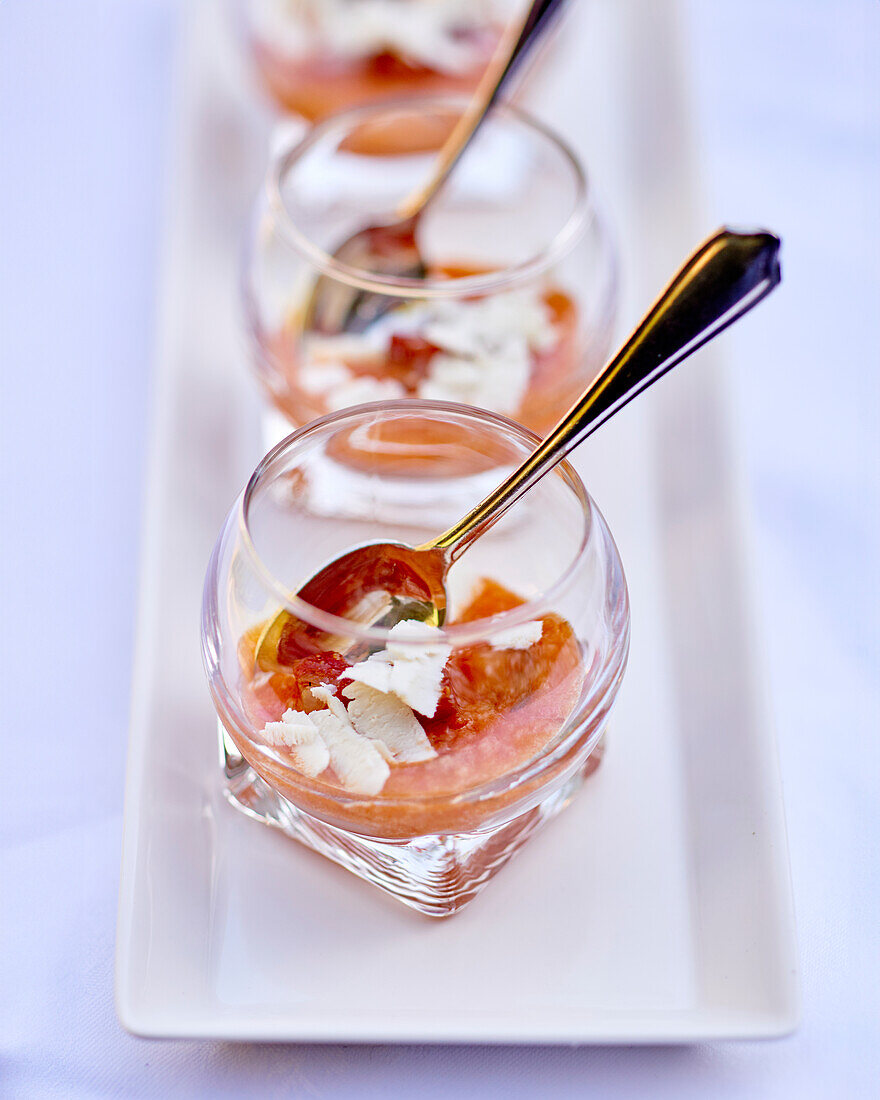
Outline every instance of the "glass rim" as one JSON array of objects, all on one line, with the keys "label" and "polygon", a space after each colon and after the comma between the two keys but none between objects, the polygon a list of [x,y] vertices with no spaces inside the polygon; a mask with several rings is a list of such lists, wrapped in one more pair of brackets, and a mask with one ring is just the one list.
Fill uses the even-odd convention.
[{"label": "glass rim", "polygon": [[[629,597],[622,562],[610,529],[568,461],[562,474],[584,507],[585,531],[582,543],[569,565],[541,596],[516,608],[485,619],[441,629],[442,636],[457,645],[478,642],[507,627],[534,616],[536,610],[546,611],[550,595],[567,582],[591,540],[600,538],[606,554],[602,582],[605,598],[617,591],[611,614],[613,640],[593,677],[583,685],[581,701],[547,745],[533,757],[492,778],[482,780],[455,793],[376,795],[372,800],[390,808],[488,802],[541,781],[543,776],[580,758],[586,759],[593,751],[604,729],[604,722],[596,718],[612,706],[625,671],[630,643]],[[246,503],[278,457],[311,432],[328,424],[369,414],[434,413],[493,424],[511,432],[527,443],[539,441],[534,433],[505,417],[476,408],[444,402],[409,400],[390,405],[375,403],[345,409],[314,421],[290,434],[263,458],[231,512],[213,549],[206,577],[202,614],[202,655],[213,701],[223,727],[259,750],[252,726],[222,672],[219,647],[218,573],[224,536],[236,522],[247,553],[259,575],[277,596],[288,595],[259,556],[246,524]],[[365,796],[333,787],[290,768],[302,790],[340,806],[363,804]],[[362,628],[357,633],[347,620],[315,611],[330,628],[341,627],[349,636],[387,639],[388,632]],[[424,644],[436,644],[437,636]],[[571,724],[576,711],[581,715]],[[303,600],[298,606],[310,608]]]},{"label": "glass rim", "polygon": [[281,236],[323,274],[352,287],[400,298],[445,298],[488,293],[534,277],[546,270],[572,249],[596,215],[588,174],[569,144],[547,125],[519,107],[509,103],[499,103],[493,109],[493,114],[513,120],[519,125],[550,142],[570,169],[575,183],[575,195],[571,211],[549,243],[527,260],[487,272],[452,278],[411,278],[370,273],[341,262],[312,240],[298,225],[287,208],[282,195],[283,181],[292,168],[333,129],[351,129],[353,125],[372,116],[412,111],[419,106],[464,111],[468,98],[451,95],[406,97],[350,108],[329,116],[311,127],[306,134],[272,153],[264,183],[266,196]]},{"label": "glass rim", "polygon": [[[309,624],[331,634],[349,637],[359,641],[384,645],[393,638],[389,629],[358,626],[348,619],[323,610],[305,601],[278,579],[260,556],[249,523],[250,506],[253,498],[281,457],[305,438],[328,425],[356,419],[366,413],[380,413],[395,419],[408,414],[434,413],[457,418],[464,416],[511,431],[532,448],[542,441],[535,433],[505,416],[474,407],[447,402],[421,399],[399,399],[392,403],[376,402],[349,407],[326,415],[298,428],[273,447],[258,464],[233,509],[241,542],[256,573],[284,607]],[[486,618],[440,626],[440,635],[406,641],[415,647],[436,645],[439,637],[453,645],[473,644],[538,617],[569,580],[587,551],[595,531],[595,505],[578,474],[566,458],[556,469],[581,505],[584,523],[580,541],[570,561],[546,590],[513,609]]]}]

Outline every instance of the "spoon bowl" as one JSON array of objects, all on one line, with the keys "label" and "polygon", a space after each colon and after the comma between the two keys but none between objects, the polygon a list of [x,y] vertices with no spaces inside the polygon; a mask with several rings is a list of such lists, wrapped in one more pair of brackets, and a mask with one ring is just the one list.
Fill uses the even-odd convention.
[{"label": "spoon bowl", "polygon": [[[426,279],[427,270],[416,241],[417,216],[390,224],[368,226],[349,237],[334,253],[334,259],[356,270],[368,271],[375,275],[414,279]],[[305,330],[327,334],[349,333],[354,334],[362,332],[392,307],[393,299],[376,293],[355,288],[325,276],[320,276],[308,304],[304,321]]]},{"label": "spoon bowl", "polygon": [[[356,547],[327,564],[299,590],[298,597],[314,607],[361,624],[387,629],[402,621],[416,621],[440,628],[444,623],[447,608],[446,575],[450,564],[446,550],[430,546],[414,548],[402,543],[378,542]],[[291,663],[286,659],[286,650],[299,654],[305,648],[319,652],[327,650],[352,654],[352,639],[322,632],[301,622],[290,611],[282,610],[264,628],[255,647],[255,664],[264,671],[282,671]]]}]

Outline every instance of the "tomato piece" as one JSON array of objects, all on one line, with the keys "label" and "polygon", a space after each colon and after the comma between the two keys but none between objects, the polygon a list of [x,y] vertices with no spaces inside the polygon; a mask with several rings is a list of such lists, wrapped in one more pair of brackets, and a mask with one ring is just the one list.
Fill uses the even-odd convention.
[{"label": "tomato piece", "polygon": [[344,674],[350,663],[339,653],[326,651],[297,659],[293,662],[289,673],[274,673],[269,680],[270,687],[285,709],[290,708],[308,713],[326,706],[324,702],[313,698],[310,688],[326,683],[333,686],[335,694],[339,697]]},{"label": "tomato piece", "polygon": [[373,74],[383,79],[408,77],[416,73],[431,71],[421,64],[411,64],[398,55],[389,51],[383,51],[370,58],[368,64],[370,69]]},{"label": "tomato piece", "polygon": [[386,365],[386,373],[399,381],[409,390],[414,392],[427,373],[430,361],[440,348],[417,334],[394,334],[391,339]]},{"label": "tomato piece", "polygon": [[[542,638],[526,650],[497,649],[485,642],[453,650],[445,669],[440,702],[433,718],[421,721],[434,748],[439,752],[455,749],[479,734],[491,722],[531,697],[551,680],[558,681],[576,668],[580,660],[578,647],[570,624],[555,613],[541,616],[543,627]],[[484,580],[457,621],[468,622],[498,614],[521,605],[523,600],[495,581]]]}]

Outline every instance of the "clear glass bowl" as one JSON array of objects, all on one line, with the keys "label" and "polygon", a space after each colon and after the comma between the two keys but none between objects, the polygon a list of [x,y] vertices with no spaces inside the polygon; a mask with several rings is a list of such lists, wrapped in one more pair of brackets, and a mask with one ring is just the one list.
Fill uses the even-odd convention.
[{"label": "clear glass bowl", "polygon": [[[398,143],[419,130],[445,134],[463,109],[461,100],[434,99],[358,109],[320,123],[302,141],[281,148],[272,159],[256,208],[243,271],[244,312],[251,360],[270,400],[294,426],[341,408],[369,401],[420,398],[461,402],[512,417],[542,435],[553,425],[602,366],[609,351],[617,300],[616,256],[582,170],[574,155],[557,136],[519,110],[504,105],[493,112],[453,175],[420,220],[417,241],[429,274],[426,279],[400,278],[339,263],[332,254],[342,241],[365,226],[391,222],[398,202],[429,175],[433,153],[415,153]],[[387,297],[388,311],[362,333],[337,335],[314,332],[305,326],[307,305],[318,276]]]},{"label": "clear glass bowl", "polygon": [[[466,905],[537,827],[561,809],[599,760],[597,751],[626,663],[629,629],[627,593],[621,563],[605,522],[570,466],[563,464],[462,556],[449,572],[450,611],[442,631],[404,644],[406,661],[419,661],[441,653],[442,693],[433,715],[423,701],[404,707],[405,719],[430,745],[417,762],[384,764],[386,778],[366,789],[332,766],[309,767],[275,735],[286,707],[313,714],[329,702],[310,695],[314,684],[328,682],[360,732],[360,719],[350,698],[351,682],[368,653],[387,650],[396,632],[363,628],[304,603],[294,593],[321,566],[357,544],[377,540],[417,544],[451,524],[485,495],[503,471],[533,449],[536,437],[509,420],[472,409],[433,402],[402,402],[390,406],[368,405],[329,416],[290,435],[263,459],[224,523],[207,571],[203,612],[203,653],[223,744],[227,796],[239,809],[281,829],[423,912],[444,916]],[[261,646],[277,622],[292,623],[291,645]]]},{"label": "clear glass bowl", "polygon": [[258,77],[278,107],[313,121],[348,107],[409,95],[471,93],[478,83],[504,28],[519,0],[377,0],[240,0],[240,22]]}]

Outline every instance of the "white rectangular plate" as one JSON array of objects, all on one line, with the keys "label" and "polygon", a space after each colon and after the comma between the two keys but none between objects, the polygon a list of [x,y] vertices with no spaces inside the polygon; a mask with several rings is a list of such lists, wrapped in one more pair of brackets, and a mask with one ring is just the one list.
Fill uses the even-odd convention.
[{"label": "white rectangular plate", "polygon": [[[237,247],[266,153],[266,118],[248,102],[219,4],[200,0],[191,9],[182,48],[173,185],[169,205],[131,734],[117,953],[117,1007],[124,1026],[141,1035],[336,1041],[632,1042],[781,1034],[793,1028],[797,1013],[796,962],[784,823],[774,741],[764,718],[742,558],[743,522],[726,423],[723,383],[714,350],[702,352],[585,445],[577,464],[615,532],[627,570],[633,609],[632,656],[603,764],[574,805],[524,849],[467,911],[441,924],[416,915],[308,850],[232,811],[220,794],[214,718],[199,663],[198,628],[202,572],[223,516],[260,454],[260,405],[244,366],[235,308]],[[553,57],[531,80],[528,102],[568,136],[595,175],[620,239],[624,281],[623,330],[636,320],[684,254],[712,227],[700,224],[675,9],[649,0],[594,0],[574,8]]]}]

